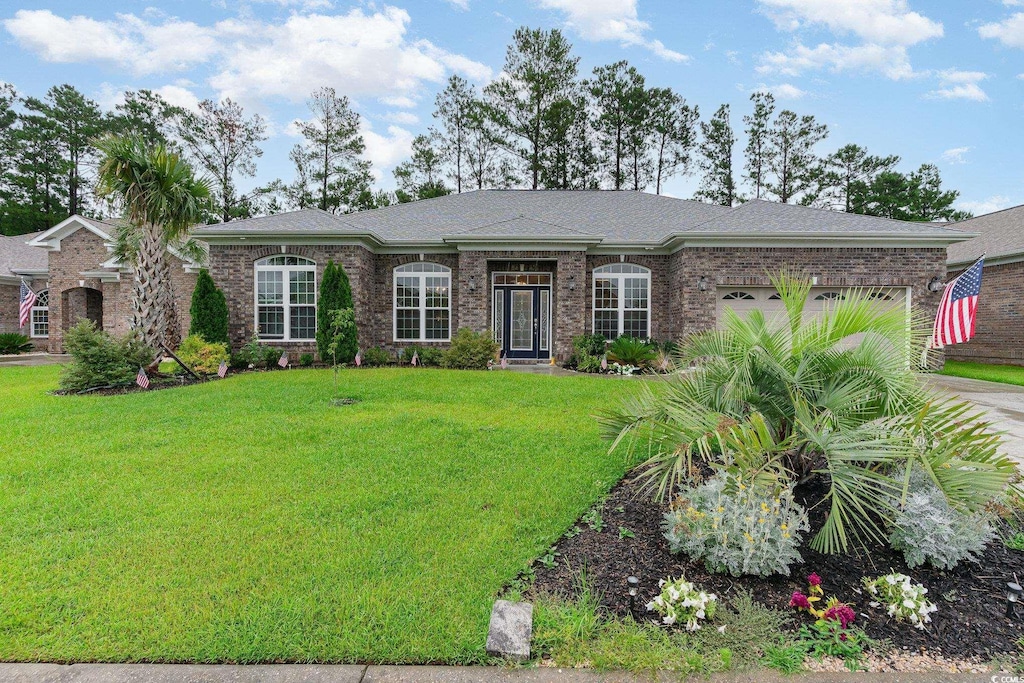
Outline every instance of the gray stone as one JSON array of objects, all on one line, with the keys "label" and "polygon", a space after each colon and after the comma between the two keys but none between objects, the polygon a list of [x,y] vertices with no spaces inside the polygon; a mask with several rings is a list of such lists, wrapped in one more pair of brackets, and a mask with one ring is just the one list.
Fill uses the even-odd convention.
[{"label": "gray stone", "polygon": [[492,609],[486,645],[486,652],[493,656],[524,660],[529,658],[532,632],[532,604],[521,602],[516,603],[504,600],[497,600]]}]

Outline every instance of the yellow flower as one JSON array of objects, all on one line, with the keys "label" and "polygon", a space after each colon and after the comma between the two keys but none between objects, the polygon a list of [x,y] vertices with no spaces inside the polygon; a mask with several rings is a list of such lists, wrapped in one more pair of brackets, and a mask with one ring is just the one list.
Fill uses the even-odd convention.
[{"label": "yellow flower", "polygon": [[748,541],[752,542],[753,541],[753,537],[748,533],[746,533],[744,534]]},{"label": "yellow flower", "polygon": [[759,524],[763,524],[767,521],[763,518],[759,518],[758,521]]},{"label": "yellow flower", "polygon": [[789,538],[790,536],[791,535],[787,532],[784,532],[783,534],[783,538]]},{"label": "yellow flower", "polygon": [[747,487],[744,484],[740,483],[739,485],[739,489],[742,490],[746,490]]},{"label": "yellow flower", "polygon": [[786,531],[788,529],[788,525],[784,524],[783,524],[779,527],[784,531]]}]

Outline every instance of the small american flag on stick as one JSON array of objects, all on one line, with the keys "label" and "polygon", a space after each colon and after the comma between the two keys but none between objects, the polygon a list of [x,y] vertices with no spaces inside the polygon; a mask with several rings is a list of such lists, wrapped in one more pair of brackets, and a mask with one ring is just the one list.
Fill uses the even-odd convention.
[{"label": "small american flag on stick", "polygon": [[219,377],[223,379],[226,375],[228,370],[228,366],[226,362],[222,360],[219,365],[217,373]]},{"label": "small american flag on stick", "polygon": [[19,326],[21,328],[25,327],[30,318],[31,310],[37,299],[36,293],[22,280],[20,286]]},{"label": "small american flag on stick", "polygon": [[147,390],[150,386],[150,381],[144,369],[145,368],[140,367],[136,377],[136,384],[140,387]]},{"label": "small american flag on stick", "polygon": [[289,360],[287,352],[283,352],[277,364],[282,368],[287,368],[289,364]]},{"label": "small american flag on stick", "polygon": [[929,348],[942,348],[947,345],[962,343],[971,339],[975,334],[976,313],[981,286],[984,256],[954,279],[945,285],[934,323],[932,336],[928,343]]},{"label": "small american flag on stick", "polygon": [[502,355],[500,362],[500,366],[503,370],[507,368],[507,360],[506,356]]},{"label": "small american flag on stick", "polygon": [[361,351],[357,351],[357,353],[354,359],[354,360],[356,367],[360,367],[362,362]]},{"label": "small american flag on stick", "polygon": [[607,356],[603,355],[601,359],[601,363],[600,366],[602,371],[606,370],[608,369]]},{"label": "small american flag on stick", "polygon": [[411,365],[415,367],[416,366],[417,366],[419,362],[418,351],[414,351],[414,353],[411,359]]}]

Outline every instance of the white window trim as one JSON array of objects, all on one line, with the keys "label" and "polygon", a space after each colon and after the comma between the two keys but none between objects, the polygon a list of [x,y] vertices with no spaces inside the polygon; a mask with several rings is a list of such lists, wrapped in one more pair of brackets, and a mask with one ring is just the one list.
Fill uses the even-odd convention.
[{"label": "white window trim", "polygon": [[[290,313],[293,306],[290,302],[290,272],[313,272],[313,285],[314,301],[312,305],[314,312],[314,333],[316,329],[316,323],[318,296],[318,283],[315,262],[304,257],[292,255],[308,262],[300,265],[271,265],[262,263],[281,255],[271,255],[255,261],[253,275],[254,331],[259,335],[259,293],[258,272],[282,272],[284,320],[284,337],[265,338],[259,339],[268,343],[289,342],[310,342],[315,341],[315,335],[310,338],[291,338]],[[311,304],[296,304],[295,306],[307,307]]]},{"label": "white window trim", "polygon": [[[603,271],[604,268],[617,266],[621,264],[608,264],[594,269],[592,275],[592,312],[591,329],[592,333],[596,333],[596,314],[598,310],[605,311],[617,310],[617,336],[622,336],[624,327],[624,314],[626,310],[634,311],[645,310],[647,314],[647,321],[645,338],[649,340],[652,320],[651,306],[652,300],[652,281],[650,269],[636,264],[627,263],[627,265],[643,269],[642,272],[611,272]],[[647,280],[647,307],[625,309],[624,285],[623,280],[627,278],[635,279],[639,278]],[[597,301],[596,282],[598,278],[617,280],[618,301],[616,309],[607,308],[597,309],[596,305]]]},{"label": "white window trim", "polygon": [[[430,265],[440,267],[442,271],[418,271],[400,272],[402,268],[412,264],[403,264],[394,268],[392,272],[392,338],[394,343],[442,343],[451,341],[452,325],[451,307],[452,303],[452,272],[450,268],[434,262],[423,262],[423,265]],[[399,277],[417,278],[419,282],[419,336],[415,338],[399,338],[397,334],[397,321],[399,308],[397,304],[398,282]],[[426,307],[426,284],[424,280],[429,277],[447,277],[448,287],[447,307]],[[446,310],[448,314],[448,334],[443,338],[425,338],[426,314],[427,310]],[[417,310],[407,307],[400,307],[404,310]]]},{"label": "white window trim", "polygon": [[48,289],[43,289],[37,295],[37,300],[46,292],[47,300],[47,306],[34,305],[30,310],[30,315],[28,323],[29,329],[29,337],[35,339],[48,338],[49,334],[36,334],[36,322],[35,318],[37,312],[47,312],[47,330],[49,330],[49,308],[48,304],[49,298],[49,294]]}]

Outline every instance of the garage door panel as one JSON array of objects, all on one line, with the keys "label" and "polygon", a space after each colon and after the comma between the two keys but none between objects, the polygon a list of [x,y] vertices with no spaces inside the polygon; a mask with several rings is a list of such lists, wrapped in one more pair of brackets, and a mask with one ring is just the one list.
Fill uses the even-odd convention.
[{"label": "garage door panel", "polygon": [[[742,317],[753,310],[761,310],[769,321],[784,324],[786,320],[786,312],[782,301],[775,289],[771,287],[750,287],[729,286],[716,288],[716,325],[720,328],[724,319],[724,309],[730,308]],[[851,288],[819,287],[812,287],[804,307],[803,318],[805,322],[813,319],[833,305],[851,295]],[[861,288],[884,309],[905,305],[906,295],[906,288],[898,287],[879,287],[877,288]],[[856,343],[859,339],[853,338],[851,343]]]}]

